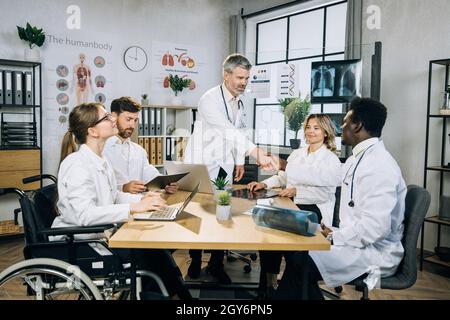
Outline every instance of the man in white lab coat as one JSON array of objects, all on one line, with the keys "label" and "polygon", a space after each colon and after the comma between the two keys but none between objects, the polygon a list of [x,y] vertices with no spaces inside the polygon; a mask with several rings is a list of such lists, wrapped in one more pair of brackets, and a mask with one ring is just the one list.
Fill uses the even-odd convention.
[{"label": "man in white lab coat", "polygon": [[[232,54],[226,58],[223,64],[223,83],[207,91],[200,99],[198,109],[198,117],[194,125],[194,131],[186,146],[184,163],[194,163],[207,165],[209,173],[211,179],[216,179],[221,172],[230,182],[233,178],[233,169],[235,168],[235,181],[239,181],[243,176],[245,159],[247,155],[253,157],[261,167],[268,169],[276,168],[277,164],[275,159],[266,155],[264,151],[251,142],[242,130],[245,126],[245,110],[240,96],[244,93],[250,74],[251,65],[247,58],[239,54]],[[214,276],[222,283],[232,282],[223,270],[223,252],[213,251],[208,270]],[[195,278],[199,276],[201,267],[201,251],[190,250],[192,261],[188,273],[190,277]]]},{"label": "man in white lab coat", "polygon": [[[118,190],[134,194],[146,191],[145,184],[160,174],[158,170],[153,165],[149,164],[146,151],[139,145],[130,140],[139,118],[139,113],[141,109],[141,105],[136,101],[129,97],[122,97],[111,101],[111,114],[115,117],[118,130],[118,134],[108,139],[104,148],[103,154],[112,165],[117,180]],[[173,193],[177,191],[177,183],[165,187],[165,191],[169,193]]]},{"label": "man in white lab coat", "polygon": [[406,186],[397,163],[386,149],[380,138],[387,114],[385,106],[375,100],[356,98],[351,104],[342,126],[342,143],[353,146],[353,154],[346,162],[337,176],[325,171],[319,172],[303,167],[296,172],[298,179],[315,181],[325,186],[341,184],[341,196],[339,212],[340,222],[339,229],[328,226],[322,226],[322,233],[332,244],[330,251],[297,252],[290,255],[283,278],[273,298],[281,299],[300,299],[304,298],[319,299],[323,298],[317,283],[322,278],[328,287],[337,287],[364,275],[366,283],[370,290],[377,285],[380,278],[391,276],[395,273],[403,257],[404,250],[401,242],[403,235]]}]

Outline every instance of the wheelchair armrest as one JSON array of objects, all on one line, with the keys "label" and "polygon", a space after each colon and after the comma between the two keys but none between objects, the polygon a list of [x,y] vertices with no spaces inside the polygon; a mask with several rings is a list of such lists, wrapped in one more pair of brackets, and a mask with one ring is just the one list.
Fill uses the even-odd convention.
[{"label": "wheelchair armrest", "polygon": [[51,236],[66,235],[71,236],[78,234],[92,234],[104,232],[106,230],[114,228],[118,228],[116,224],[107,224],[105,225],[99,225],[83,227],[72,227],[52,228],[46,229],[39,231],[39,234],[46,236]]},{"label": "wheelchair armrest", "polygon": [[55,183],[57,183],[57,180],[55,176],[48,174],[41,174],[43,175],[38,175],[27,177],[22,180],[23,184],[26,184],[34,182],[39,181],[46,179],[50,179],[51,180]]},{"label": "wheelchair armrest", "polygon": [[15,193],[19,195],[21,197],[25,195],[23,191],[19,189],[15,188],[0,188],[0,196],[7,194]]}]

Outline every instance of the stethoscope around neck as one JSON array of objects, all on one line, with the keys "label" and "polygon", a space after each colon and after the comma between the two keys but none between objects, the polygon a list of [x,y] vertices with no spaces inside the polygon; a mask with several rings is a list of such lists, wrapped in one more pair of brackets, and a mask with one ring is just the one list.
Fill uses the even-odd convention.
[{"label": "stethoscope around neck", "polygon": [[[353,171],[351,182],[350,191],[350,200],[348,204],[349,207],[353,208],[355,205],[355,203],[353,199],[353,193],[354,179],[356,171],[359,165],[365,154],[369,149],[375,145],[376,144],[369,146],[363,153],[360,158],[359,158]],[[350,171],[351,167],[350,167],[347,172],[345,176],[347,176],[349,171]]]},{"label": "stethoscope around neck", "polygon": [[[225,99],[223,89],[221,84],[220,87],[220,88],[223,101],[224,107],[226,111],[227,117],[230,122],[230,123],[234,124],[233,123],[229,115],[227,104]],[[242,106],[242,109],[244,108],[243,103],[241,100],[238,100],[238,110],[240,110]]]}]

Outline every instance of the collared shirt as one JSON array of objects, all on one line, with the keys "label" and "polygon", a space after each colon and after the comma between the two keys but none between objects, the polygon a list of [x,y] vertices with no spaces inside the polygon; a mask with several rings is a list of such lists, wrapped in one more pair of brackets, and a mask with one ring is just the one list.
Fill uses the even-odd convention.
[{"label": "collared shirt", "polygon": [[58,174],[58,195],[59,197],[57,205],[60,214],[53,222],[52,227],[87,226],[120,222],[128,219],[130,208],[129,203],[139,202],[142,197],[141,195],[133,195],[119,191],[116,189],[117,184],[113,169],[107,160],[94,153],[87,145],[83,144],[78,151],[71,154],[64,159],[60,166]]},{"label": "collared shirt", "polygon": [[363,141],[358,144],[353,148],[352,153],[355,158],[365,150],[371,146],[379,142],[379,138],[375,137],[376,138],[370,138]]},{"label": "collared shirt", "polygon": [[[333,217],[333,212],[335,200],[335,194],[336,188],[332,186],[323,186],[318,182],[314,183],[315,179],[319,180],[318,176],[311,172],[320,172],[326,170],[330,172],[334,171],[336,173],[340,171],[341,164],[337,156],[323,145],[313,153],[308,153],[308,147],[304,147],[293,151],[287,160],[286,171],[280,171],[275,175],[263,181],[267,186],[267,188],[284,187],[289,188],[293,187],[297,190],[293,201],[297,204],[314,204],[318,206],[322,214],[323,222],[327,225],[331,225]],[[308,172],[304,173],[300,178],[296,177],[296,172],[304,167],[309,167]]]},{"label": "collared shirt", "polygon": [[225,100],[230,107],[231,107],[232,113],[232,122],[235,123],[235,122],[239,108],[240,95],[236,97],[231,94],[231,93],[227,88],[225,85],[225,83],[223,83],[222,86],[224,94]]},{"label": "collared shirt", "polygon": [[103,156],[107,158],[112,165],[117,181],[117,189],[122,191],[123,185],[133,180],[139,180],[147,183],[160,174],[160,173],[153,165],[149,164],[146,151],[142,147],[128,139],[122,143],[121,138],[114,136],[107,140],[103,152]]}]

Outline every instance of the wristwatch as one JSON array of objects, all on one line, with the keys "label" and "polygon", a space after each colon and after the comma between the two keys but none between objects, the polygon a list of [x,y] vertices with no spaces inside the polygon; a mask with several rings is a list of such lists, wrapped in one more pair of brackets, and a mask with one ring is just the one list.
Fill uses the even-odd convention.
[{"label": "wristwatch", "polygon": [[326,240],[328,240],[333,246],[333,233],[331,232],[326,236]]}]

